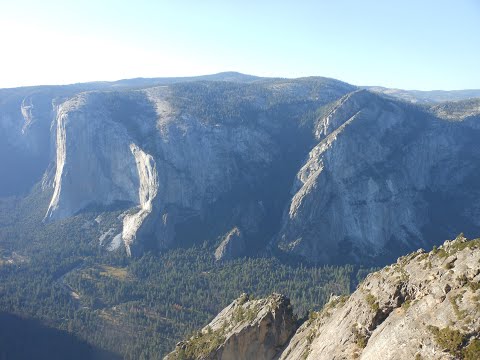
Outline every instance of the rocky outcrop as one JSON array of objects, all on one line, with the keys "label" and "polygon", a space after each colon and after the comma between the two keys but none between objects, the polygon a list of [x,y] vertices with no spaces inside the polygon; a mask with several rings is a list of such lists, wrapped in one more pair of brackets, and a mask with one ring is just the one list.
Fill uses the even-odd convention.
[{"label": "rocky outcrop", "polygon": [[333,298],[321,312],[311,314],[310,318],[297,332],[281,355],[279,359],[379,359],[449,359],[466,358],[473,359],[480,354],[480,240],[468,241],[462,235],[453,241],[448,241],[438,249],[428,253],[421,250],[399,259],[396,263],[368,276],[349,298]]},{"label": "rocky outcrop", "polygon": [[[480,355],[480,239],[469,241],[461,235],[454,240],[446,242],[429,253],[419,250],[409,255],[399,258],[397,262],[369,275],[350,296],[333,296],[320,312],[311,312],[309,318],[299,327],[283,349],[272,347],[270,352],[265,350],[265,343],[252,341],[241,332],[236,332],[235,344],[251,344],[249,352],[256,355],[256,345],[261,356],[252,358],[290,360],[381,359],[477,359]],[[196,351],[203,348],[191,346],[191,340],[180,343],[171,358],[178,357],[182,348],[190,359],[217,359],[238,358],[235,352],[243,348],[226,347],[231,333],[227,331],[228,336],[215,343],[208,355]],[[233,314],[237,301],[221,312],[210,325],[218,329],[219,320],[225,328],[236,327]],[[246,329],[258,326],[257,316],[254,320],[242,322],[241,328]],[[258,313],[269,311],[268,299],[255,303],[265,308]],[[292,331],[293,322],[284,322],[287,333]],[[209,332],[208,327],[202,330],[202,334]],[[281,332],[275,327],[276,334]],[[195,339],[203,339],[200,335]]]},{"label": "rocky outcrop", "polygon": [[249,298],[248,294],[244,294],[228,306],[204,328],[196,335],[186,341],[178,343],[175,351],[166,356],[164,360],[183,359],[215,359],[248,360],[252,359],[261,360],[273,359],[276,353],[285,345],[296,329],[296,319],[293,314],[289,299],[279,294],[274,294],[265,299],[254,300]]},{"label": "rocky outcrop", "polygon": [[243,234],[236,226],[231,231],[227,233],[220,244],[216,249],[215,254],[215,258],[217,261],[228,260],[238,257],[246,253],[246,246]]}]

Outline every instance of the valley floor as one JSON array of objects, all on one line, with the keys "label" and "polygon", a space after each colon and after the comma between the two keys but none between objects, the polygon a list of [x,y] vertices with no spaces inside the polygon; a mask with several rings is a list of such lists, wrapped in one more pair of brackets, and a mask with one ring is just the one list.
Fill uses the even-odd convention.
[{"label": "valley floor", "polygon": [[[41,215],[32,204],[32,197],[18,203],[16,214],[4,201],[0,206],[0,286],[0,311],[27,319],[26,327],[31,319],[36,324],[63,331],[79,341],[128,359],[155,359],[170,351],[177,342],[211,319],[220,310],[244,291],[259,297],[275,292],[288,293],[300,318],[310,309],[320,309],[332,293],[346,295],[367,272],[350,266],[336,267],[332,266],[318,267],[284,263],[273,257],[246,258],[220,263],[215,262],[210,245],[171,250],[161,255],[149,254],[137,259],[130,259],[123,252],[110,253],[98,245],[98,236],[84,226],[93,220],[97,214],[82,214],[68,221],[41,225]],[[30,208],[30,216],[17,227],[14,219]],[[3,332],[8,323],[0,322]]]}]

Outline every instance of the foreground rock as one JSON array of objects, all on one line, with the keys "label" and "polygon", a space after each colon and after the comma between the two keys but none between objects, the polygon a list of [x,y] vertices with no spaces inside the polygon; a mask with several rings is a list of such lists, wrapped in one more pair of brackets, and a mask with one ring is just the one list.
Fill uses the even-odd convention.
[{"label": "foreground rock", "polygon": [[[190,342],[181,343],[175,352],[170,355],[174,358],[179,354],[178,350],[183,348],[189,351],[188,358],[201,359],[241,359],[247,352],[235,353],[244,348],[232,346],[232,344],[249,344],[248,351],[252,359],[313,360],[352,359],[480,359],[480,239],[468,241],[461,235],[453,241],[447,241],[443,246],[428,253],[421,250],[401,258],[396,263],[369,275],[350,297],[333,296],[327,305],[319,312],[312,312],[309,318],[296,332],[283,350],[278,348],[282,341],[260,341],[268,337],[250,337],[254,328],[258,335],[263,333],[256,317],[241,323],[241,328],[252,330],[232,332],[228,331],[222,341],[207,343],[212,347],[207,357],[202,353],[196,353]],[[236,328],[232,308],[239,305],[237,300],[227,308],[209,325],[218,329],[218,322],[223,321],[222,326]],[[276,334],[291,334],[294,320],[282,323],[276,322],[274,327],[267,327]],[[270,298],[257,302],[257,306],[264,306],[263,310],[254,310],[258,314],[268,312]],[[279,323],[285,327],[284,331],[276,327]],[[201,333],[208,332],[205,327]]]},{"label": "foreground rock", "polygon": [[293,314],[289,299],[282,295],[274,294],[265,299],[254,300],[249,299],[248,295],[244,294],[228,306],[208,325],[187,341],[178,343],[175,351],[165,357],[165,360],[176,359],[225,359],[248,360],[253,359],[260,360],[272,359],[287,342],[296,329],[296,319]]},{"label": "foreground rock", "polygon": [[231,231],[227,233],[222,241],[215,251],[215,259],[218,261],[233,259],[242,255],[245,253],[246,249],[245,241],[242,232],[235,226]]}]

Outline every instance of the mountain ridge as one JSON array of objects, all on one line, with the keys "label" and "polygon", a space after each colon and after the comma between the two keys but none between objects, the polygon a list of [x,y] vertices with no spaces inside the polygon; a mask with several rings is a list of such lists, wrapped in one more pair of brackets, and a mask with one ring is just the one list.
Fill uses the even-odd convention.
[{"label": "mountain ridge", "polygon": [[[421,244],[421,239],[441,239],[461,230],[472,234],[479,229],[480,209],[473,205],[480,192],[473,179],[479,172],[480,147],[474,142],[480,128],[478,100],[417,105],[383,96],[333,79],[314,77],[295,79],[256,78],[236,73],[223,73],[205,77],[200,81],[169,80],[171,84],[139,88],[134,86],[117,89],[110,82],[107,88],[77,92],[78,86],[48,89],[25,96],[29,89],[16,90],[0,102],[1,147],[0,166],[8,168],[1,188],[5,195],[20,194],[42,179],[44,191],[54,191],[44,220],[57,221],[92,208],[122,210],[110,231],[97,235],[106,248],[114,249],[123,243],[128,253],[140,254],[148,250],[164,250],[181,243],[216,242],[236,227],[242,235],[246,255],[277,247],[288,256],[298,256],[312,263],[359,262],[374,264],[380,259],[393,258]],[[449,225],[435,227],[434,223],[451,216]],[[460,212],[442,210],[447,202]]]}]

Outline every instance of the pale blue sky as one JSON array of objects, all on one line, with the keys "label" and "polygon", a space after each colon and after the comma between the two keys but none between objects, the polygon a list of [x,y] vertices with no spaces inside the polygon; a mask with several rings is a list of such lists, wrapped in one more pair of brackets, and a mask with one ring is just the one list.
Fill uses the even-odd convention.
[{"label": "pale blue sky", "polygon": [[480,0],[350,0],[244,1],[186,0],[168,1],[76,0],[0,0],[0,87],[46,84],[56,84],[137,77],[186,76],[229,71],[236,71],[263,76],[297,77],[315,75],[337,78],[358,85],[375,85],[411,89],[453,89],[480,88]]}]

